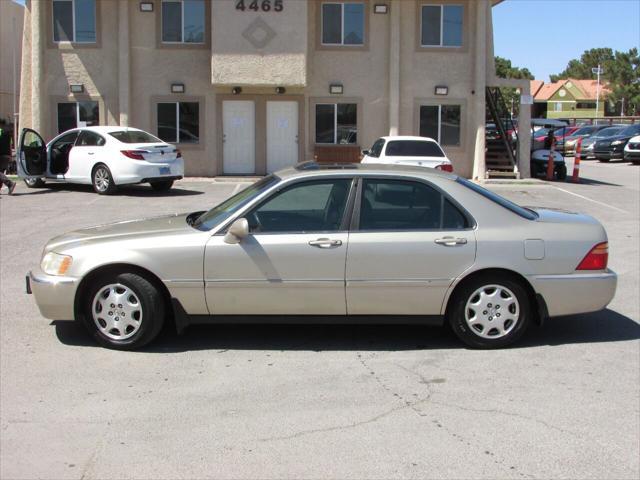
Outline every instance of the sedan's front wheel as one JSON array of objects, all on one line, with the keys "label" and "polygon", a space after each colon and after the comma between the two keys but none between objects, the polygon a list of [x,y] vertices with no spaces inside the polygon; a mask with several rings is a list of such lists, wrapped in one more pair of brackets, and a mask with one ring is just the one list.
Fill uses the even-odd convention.
[{"label": "sedan's front wheel", "polygon": [[165,315],[163,297],[153,284],[143,277],[132,273],[123,273],[118,275],[108,275],[100,277],[86,290],[87,294],[84,300],[84,313],[83,318],[85,325],[101,345],[110,348],[122,350],[131,350],[139,348],[152,341],[159,333],[164,322]]},{"label": "sedan's front wheel", "polygon": [[518,282],[508,277],[495,277],[487,275],[475,278],[463,284],[454,294],[449,312],[449,321],[456,335],[465,343],[474,348],[497,348],[507,346],[517,341],[525,332],[531,318],[531,306],[528,295],[524,287]]}]

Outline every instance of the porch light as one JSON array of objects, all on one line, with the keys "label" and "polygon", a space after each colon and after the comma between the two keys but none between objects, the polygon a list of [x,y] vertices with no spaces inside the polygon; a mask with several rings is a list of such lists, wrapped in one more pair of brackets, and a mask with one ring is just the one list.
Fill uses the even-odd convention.
[{"label": "porch light", "polygon": [[284,94],[286,91],[285,87],[279,86],[275,88],[276,95],[277,94]]},{"label": "porch light", "polygon": [[174,93],[185,93],[185,85],[182,83],[173,83],[175,84],[171,84],[171,92]]},{"label": "porch light", "polygon": [[84,91],[84,85],[82,84],[70,84],[70,92],[73,93],[83,93]]},{"label": "porch light", "polygon": [[232,91],[231,89],[233,95],[237,95],[241,93],[242,92],[242,88],[238,86],[234,87],[233,86]]},{"label": "porch light", "polygon": [[435,89],[435,95],[440,95],[444,96],[448,95],[448,87],[446,86],[436,86]]},{"label": "porch light", "polygon": [[343,94],[343,85],[341,84],[331,84],[329,90],[331,95],[332,94]]},{"label": "porch light", "polygon": [[141,12],[153,12],[154,8],[154,6],[153,2],[140,2],[139,7]]},{"label": "porch light", "polygon": [[388,12],[388,5],[386,4],[375,4],[374,7],[374,14],[387,14]]}]

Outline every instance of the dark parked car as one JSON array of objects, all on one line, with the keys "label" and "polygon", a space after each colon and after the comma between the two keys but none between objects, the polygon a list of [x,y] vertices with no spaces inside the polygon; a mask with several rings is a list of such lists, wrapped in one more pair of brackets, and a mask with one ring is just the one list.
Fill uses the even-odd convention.
[{"label": "dark parked car", "polygon": [[612,125],[614,126],[609,126],[583,140],[582,147],[582,159],[594,158],[594,147],[596,142],[605,139],[618,135],[621,131],[625,129],[625,125]]},{"label": "dark parked car", "polygon": [[608,162],[614,159],[623,159],[624,155],[624,149],[627,143],[631,138],[640,134],[640,124],[634,124],[625,128],[615,135],[598,141],[594,144],[594,156],[601,162]]}]

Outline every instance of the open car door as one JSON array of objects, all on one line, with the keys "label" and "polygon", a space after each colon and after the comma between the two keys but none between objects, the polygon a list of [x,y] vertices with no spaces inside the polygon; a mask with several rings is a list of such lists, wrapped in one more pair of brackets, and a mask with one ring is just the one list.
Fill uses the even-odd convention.
[{"label": "open car door", "polygon": [[19,147],[17,154],[17,167],[18,175],[22,178],[36,178],[45,176],[47,165],[47,157],[46,144],[40,135],[35,131],[24,127],[21,133]]}]

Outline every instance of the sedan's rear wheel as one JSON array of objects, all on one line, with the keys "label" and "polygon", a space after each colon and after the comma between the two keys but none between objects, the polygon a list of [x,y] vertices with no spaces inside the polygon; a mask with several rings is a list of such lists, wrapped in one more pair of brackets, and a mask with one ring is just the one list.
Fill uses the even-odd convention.
[{"label": "sedan's rear wheel", "polygon": [[524,288],[519,282],[507,277],[497,277],[489,275],[484,275],[464,283],[454,294],[449,313],[449,321],[454,331],[459,338],[468,345],[475,348],[497,348],[509,345],[517,341],[524,333],[530,321],[531,316],[529,296]]},{"label": "sedan's rear wheel", "polygon": [[109,275],[98,278],[86,291],[87,295],[84,301],[84,313],[83,317],[85,325],[101,345],[110,348],[125,350],[130,350],[142,347],[154,339],[160,331],[164,322],[164,303],[161,295],[157,288],[146,279],[136,274],[128,273],[123,273],[118,275]]},{"label": "sedan's rear wheel", "polygon": [[102,195],[106,195],[114,193],[117,189],[110,171],[106,165],[100,164],[93,168],[92,177],[92,181],[93,187],[95,192]]}]

